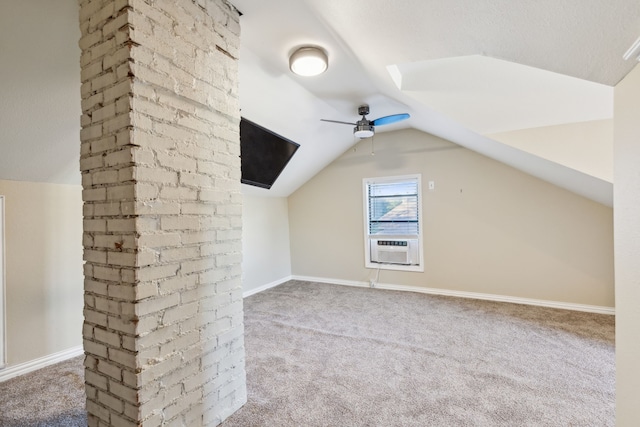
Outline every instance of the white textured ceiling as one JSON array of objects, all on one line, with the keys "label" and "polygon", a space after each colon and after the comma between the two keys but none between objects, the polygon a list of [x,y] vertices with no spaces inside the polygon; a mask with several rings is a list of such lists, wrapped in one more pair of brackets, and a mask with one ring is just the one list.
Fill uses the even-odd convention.
[{"label": "white textured ceiling", "polygon": [[[229,0],[242,12],[241,27],[240,87],[242,115],[301,144],[301,148],[271,190],[248,189],[263,195],[287,196],[355,143],[349,126],[319,122],[320,118],[350,121],[357,119],[356,108],[361,103],[371,104],[371,118],[408,111],[413,117],[399,124],[377,128],[378,132],[407,126],[437,135],[598,201],[610,204],[612,184],[523,152],[483,136],[485,132],[555,124],[568,120],[591,120],[610,115],[610,89],[636,65],[622,60],[622,55],[640,34],[640,1],[634,0],[347,0]],[[78,183],[79,90],[77,2],[73,0],[0,1],[0,179]],[[330,70],[315,78],[300,78],[289,73],[287,59],[293,48],[314,43],[329,51]],[[405,80],[405,87],[395,85],[390,69],[398,81]],[[445,73],[433,71],[444,64],[448,67]],[[433,89],[433,79],[439,82],[436,93]]]},{"label": "white textured ceiling", "polygon": [[421,103],[453,119],[478,133],[486,134],[569,123],[608,119],[613,116],[613,87],[507,61],[476,55],[472,55],[389,66],[391,74],[402,77],[395,83],[401,91]]},{"label": "white textured ceiling", "polygon": [[[638,36],[639,26],[640,1],[631,0],[371,0],[304,0],[306,4],[337,34],[355,54],[371,63],[384,65],[480,54],[613,86],[629,71],[632,65],[622,61],[621,56]],[[249,14],[256,0],[238,0]],[[277,7],[280,2],[267,2]]]},{"label": "white textured ceiling", "polygon": [[[305,107],[305,118],[295,112],[302,100],[285,92],[280,92],[278,109],[289,110],[287,114],[270,114],[274,99],[265,99],[251,81],[258,67],[268,69],[272,81],[287,80],[305,90],[307,100],[314,97],[318,110],[315,117],[350,121],[356,118],[355,110],[360,103],[371,104],[371,118],[402,112],[411,112],[412,119],[393,126],[411,127],[443,137],[599,202],[611,204],[612,184],[599,179],[523,152],[485,137],[485,133],[610,118],[612,114],[612,87],[634,67],[635,63],[623,60],[622,55],[640,34],[640,3],[636,0],[539,0],[534,2],[521,0],[301,0],[230,0],[243,13],[242,26],[241,97],[243,111],[265,111],[257,122],[269,128],[295,127],[305,140],[298,140],[303,146],[288,168],[297,168],[298,172],[281,176],[270,192],[255,190],[266,195],[287,195],[324,167],[336,155],[353,145],[351,128],[314,122],[313,108]],[[329,52],[330,70],[315,79],[292,76],[287,63],[288,54],[296,47],[308,44],[320,45]],[[283,132],[284,136],[297,140],[295,136]]]}]

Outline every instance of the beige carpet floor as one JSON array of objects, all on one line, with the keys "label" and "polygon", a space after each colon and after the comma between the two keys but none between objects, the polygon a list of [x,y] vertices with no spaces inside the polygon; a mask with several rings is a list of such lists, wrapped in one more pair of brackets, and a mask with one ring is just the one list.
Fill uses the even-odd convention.
[{"label": "beige carpet floor", "polygon": [[597,426],[614,426],[614,317],[546,308],[399,292],[293,281],[245,299],[248,403],[223,423],[222,427],[253,426]]},{"label": "beige carpet floor", "polygon": [[[550,426],[614,426],[614,317],[610,316],[500,303],[304,282],[292,281],[245,299],[245,334],[248,396],[247,404],[223,423],[221,427],[252,426]],[[85,426],[81,357],[0,384],[0,426]]]},{"label": "beige carpet floor", "polygon": [[87,425],[85,408],[84,373],[83,361],[84,357],[80,356],[4,382],[0,382],[0,427],[78,427]]}]

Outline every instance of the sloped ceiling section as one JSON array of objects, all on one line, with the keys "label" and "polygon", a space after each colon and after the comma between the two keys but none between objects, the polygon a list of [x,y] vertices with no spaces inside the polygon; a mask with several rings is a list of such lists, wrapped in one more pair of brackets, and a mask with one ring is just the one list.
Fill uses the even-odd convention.
[{"label": "sloped ceiling section", "polygon": [[[241,21],[240,95],[243,116],[302,145],[271,190],[245,189],[266,196],[287,196],[355,143],[350,126],[320,122],[320,118],[347,121],[357,121],[357,107],[365,103],[371,105],[370,119],[396,113],[411,113],[409,120],[375,129],[380,132],[409,127],[437,135],[602,203],[611,204],[612,185],[606,174],[595,176],[509,145],[509,136],[527,129],[557,128],[565,123],[602,122],[611,119],[611,88],[637,64],[621,57],[640,34],[640,2],[636,0],[540,0],[533,2],[506,0],[230,0],[243,14]],[[0,24],[0,179],[8,179],[79,184],[80,81],[77,14],[77,0],[2,2]],[[329,70],[316,78],[295,77],[288,69],[288,55],[297,47],[310,44],[322,46],[329,54]],[[536,143],[529,138],[521,147]],[[580,144],[574,142],[571,149],[580,150]],[[500,143],[489,136],[500,134]]]},{"label": "sloped ceiling section", "polygon": [[316,97],[310,92],[285,75],[270,74],[269,66],[264,64],[259,57],[244,47],[241,51],[240,83],[240,96],[243,101],[240,115],[296,142],[301,145],[270,190],[243,185],[243,191],[249,194],[279,197],[286,197],[340,155],[344,149],[342,128],[326,127],[317,117],[334,116],[339,114],[329,105]]},{"label": "sloped ceiling section", "polygon": [[486,134],[569,123],[612,118],[613,111],[613,87],[598,83],[511,62],[479,55],[474,55],[393,65],[389,67],[399,90],[421,103],[453,119],[480,134]]},{"label": "sloped ceiling section", "polygon": [[[335,112],[334,116],[318,115],[315,120],[322,118],[350,121],[357,119],[355,109],[362,103],[371,104],[372,117],[409,111],[411,119],[389,128],[378,128],[377,132],[403,127],[412,127],[447,139],[601,203],[612,205],[612,183],[549,160],[489,138],[487,134],[581,122],[612,119],[612,87],[632,69],[635,63],[621,58],[640,33],[640,3],[635,0],[584,0],[521,2],[506,0],[397,1],[389,0],[317,0],[287,1],[232,0],[242,13],[242,47],[258,58],[262,66],[267,66],[273,79],[289,79]],[[300,45],[320,45],[328,51],[330,59],[329,71],[315,78],[299,78],[288,72],[288,54]],[[322,124],[323,143],[306,142],[307,159],[318,158],[329,140],[336,153],[348,149],[354,142],[349,127],[341,128],[341,135]],[[285,119],[313,132],[318,127],[313,118],[300,121],[295,113],[284,118],[276,115],[261,118],[263,127],[275,128]],[[259,103],[260,93],[243,91],[241,81],[241,103],[243,107]],[[300,99],[282,91],[278,102],[299,105]],[[245,85],[257,70],[244,69],[251,64],[241,60]],[[291,190],[305,181],[287,184],[284,174],[276,184]],[[307,161],[301,156],[292,160],[290,167]],[[311,165],[297,166],[304,171]]]}]

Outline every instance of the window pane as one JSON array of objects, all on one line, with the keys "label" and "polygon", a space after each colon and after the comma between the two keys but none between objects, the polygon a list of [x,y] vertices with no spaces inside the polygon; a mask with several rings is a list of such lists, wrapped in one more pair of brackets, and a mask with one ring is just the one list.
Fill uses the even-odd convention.
[{"label": "window pane", "polygon": [[370,198],[370,220],[385,220],[389,221],[394,220],[398,221],[417,220],[417,196],[403,197],[388,197]]},{"label": "window pane", "polygon": [[368,185],[369,217],[369,234],[379,234],[418,235],[418,185],[417,180],[410,180],[410,181],[383,183],[373,183]]},{"label": "window pane", "polygon": [[380,183],[371,184],[369,188],[370,188],[369,195],[373,197],[381,196],[398,195],[417,195],[417,181],[408,181],[406,182]]},{"label": "window pane", "polygon": [[418,235],[418,222],[404,223],[381,223],[372,222],[370,225],[370,235]]}]

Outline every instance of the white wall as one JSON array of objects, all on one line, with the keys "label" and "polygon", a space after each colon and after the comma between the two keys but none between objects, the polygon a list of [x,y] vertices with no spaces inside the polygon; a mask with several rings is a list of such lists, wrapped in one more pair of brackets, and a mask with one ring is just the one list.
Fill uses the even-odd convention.
[{"label": "white wall", "polygon": [[638,404],[640,393],[640,371],[637,366],[640,358],[640,184],[640,64],[615,87],[614,126],[614,165],[615,181],[614,192],[616,304],[616,426],[636,426],[640,417],[640,408]]},{"label": "white wall", "polygon": [[83,272],[82,249],[82,203],[80,186],[0,180],[0,195],[5,195],[6,254],[6,291],[7,367],[82,345]]},{"label": "white wall", "polygon": [[608,182],[613,182],[613,120],[598,120],[526,129],[486,135],[495,140],[587,174],[604,180]]},{"label": "white wall", "polygon": [[[612,209],[579,196],[444,140],[418,131],[406,130],[375,135],[376,155],[370,156],[370,140],[360,141],[356,151],[347,152],[289,197],[289,213],[293,275],[366,282],[376,273],[364,267],[362,178],[421,173],[423,178],[423,208],[425,273],[380,271],[379,283],[481,293],[607,307],[614,306]],[[435,180],[435,191],[429,191],[426,183]]]},{"label": "white wall", "polygon": [[288,206],[286,198],[276,198],[245,195],[243,197],[243,260],[242,264],[243,276],[243,291],[247,293],[268,285],[285,280],[291,276],[291,269],[289,235]]},{"label": "white wall", "polygon": [[[6,271],[7,357],[8,367],[81,345],[83,284],[82,265],[82,209],[79,165],[80,143],[80,89],[79,6],[76,0],[2,1],[0,8],[0,168],[0,194],[6,195]],[[36,182],[56,183],[61,185],[41,184]]]},{"label": "white wall", "polygon": [[67,184],[80,184],[79,156],[80,150],[80,49],[79,8],[77,0],[1,0],[0,8],[0,179]]},{"label": "white wall", "polygon": [[0,193],[0,368],[5,367],[5,349],[6,345],[5,340],[5,270],[4,262],[5,260],[4,251],[4,240],[5,242],[4,233],[4,196]]}]

